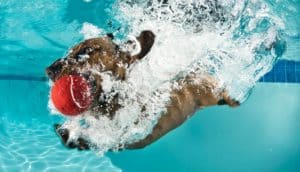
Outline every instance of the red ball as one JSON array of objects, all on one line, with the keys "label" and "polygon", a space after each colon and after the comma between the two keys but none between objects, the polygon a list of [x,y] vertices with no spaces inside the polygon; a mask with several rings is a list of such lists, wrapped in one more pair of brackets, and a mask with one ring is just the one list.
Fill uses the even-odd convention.
[{"label": "red ball", "polygon": [[52,88],[51,93],[51,98],[53,103],[57,110],[61,112],[62,114],[70,116],[75,116],[87,110],[91,104],[92,100],[91,91],[90,86],[87,80],[83,77],[76,75],[68,75],[62,77],[55,82]]}]

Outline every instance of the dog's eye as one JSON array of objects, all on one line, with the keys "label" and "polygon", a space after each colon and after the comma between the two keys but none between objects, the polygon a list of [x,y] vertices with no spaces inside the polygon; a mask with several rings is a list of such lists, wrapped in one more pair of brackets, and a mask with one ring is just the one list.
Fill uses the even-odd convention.
[{"label": "dog's eye", "polygon": [[85,57],[87,57],[87,55],[88,55],[95,50],[93,49],[95,48],[85,47],[87,48],[83,48],[79,50],[76,56],[75,55],[76,60],[79,60]]},{"label": "dog's eye", "polygon": [[83,48],[79,50],[78,55],[83,55],[88,54],[94,51],[94,48],[88,47],[84,48]]}]

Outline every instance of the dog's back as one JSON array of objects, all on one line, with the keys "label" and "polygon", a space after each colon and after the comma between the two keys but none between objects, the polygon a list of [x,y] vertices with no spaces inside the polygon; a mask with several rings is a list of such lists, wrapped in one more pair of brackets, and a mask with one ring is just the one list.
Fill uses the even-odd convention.
[{"label": "dog's back", "polygon": [[215,105],[224,105],[226,104],[233,107],[240,105],[238,102],[230,98],[225,90],[220,90],[218,87],[218,82],[211,76],[206,74],[202,74],[198,75],[193,74],[185,77],[175,82],[176,87],[173,88],[170,95],[171,95],[169,103],[166,106],[166,110],[164,114],[162,114],[160,118],[150,134],[144,139],[140,141],[126,146],[126,148],[133,149],[142,148],[152,143],[170,131],[176,128],[186,121],[189,117],[193,115],[197,109]]}]

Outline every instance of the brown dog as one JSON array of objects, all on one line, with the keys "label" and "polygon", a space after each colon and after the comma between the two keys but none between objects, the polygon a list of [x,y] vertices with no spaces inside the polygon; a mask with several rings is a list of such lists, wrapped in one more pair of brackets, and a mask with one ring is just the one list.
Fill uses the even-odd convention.
[{"label": "brown dog", "polygon": [[[126,73],[132,64],[141,59],[150,51],[155,39],[155,35],[150,31],[144,31],[136,38],[140,45],[140,52],[135,55],[131,55],[128,51],[124,51],[112,41],[113,37],[109,34],[107,37],[90,39],[83,42],[73,47],[67,57],[56,61],[46,69],[46,73],[53,82],[64,75],[73,74],[79,74],[87,78],[92,83],[93,87],[92,91],[94,97],[94,101],[90,108],[91,111],[97,112],[102,115],[105,115],[112,119],[116,113],[122,106],[119,102],[119,94],[114,94],[113,96],[107,95],[103,95],[103,80],[100,75],[96,75],[88,69],[96,69],[98,73],[109,72],[116,80],[120,80],[126,82]],[[170,95],[170,100],[165,106],[166,109],[154,127],[151,133],[141,140],[134,143],[124,145],[125,148],[131,149],[142,148],[152,143],[173,129],[179,126],[198,109],[214,105],[222,105],[227,104],[230,106],[237,106],[239,103],[231,99],[225,90],[221,90],[217,88],[218,83],[212,76],[205,74],[197,74],[191,72],[185,76],[178,78],[174,82],[177,86],[172,88]],[[55,128],[57,133],[61,138],[64,144],[70,148],[87,149],[93,145],[80,136],[77,140],[69,140],[69,130],[56,123]],[[147,109],[147,106],[143,106],[141,113]],[[130,45],[132,42],[128,42]]]}]

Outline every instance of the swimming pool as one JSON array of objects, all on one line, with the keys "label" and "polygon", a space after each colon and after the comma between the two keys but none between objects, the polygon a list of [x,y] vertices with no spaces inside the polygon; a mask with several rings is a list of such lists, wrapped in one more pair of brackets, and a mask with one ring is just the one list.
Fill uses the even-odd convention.
[{"label": "swimming pool", "polygon": [[[52,127],[55,122],[63,120],[58,116],[50,115],[47,106],[48,102],[49,86],[44,76],[44,68],[57,58],[63,56],[68,48],[75,43],[83,39],[81,32],[83,23],[88,22],[109,31],[118,28],[120,24],[113,18],[108,10],[113,8],[113,1],[99,1],[93,0],[89,2],[80,0],[64,1],[8,1],[0,0],[0,54],[1,58],[0,67],[0,86],[1,90],[0,117],[0,171],[62,171],[66,170],[79,171],[219,171],[299,171],[300,145],[299,133],[300,129],[300,107],[299,66],[296,70],[299,59],[300,27],[299,18],[300,3],[296,1],[278,1],[282,4],[275,10],[287,18],[286,30],[288,34],[287,41],[287,50],[281,60],[292,60],[296,65],[291,75],[295,77],[295,83],[269,83],[261,82],[252,90],[252,94],[246,102],[239,108],[215,107],[200,111],[189,121],[157,142],[143,150],[127,151],[116,153],[106,153],[104,157],[100,157],[92,152],[81,152],[74,150],[69,150],[62,146]],[[266,80],[277,81],[289,81],[286,74],[289,68],[276,67],[274,78],[267,77]],[[110,24],[109,19],[113,20],[113,25]],[[274,1],[266,1],[274,5]],[[279,75],[285,73],[284,77]]]}]

